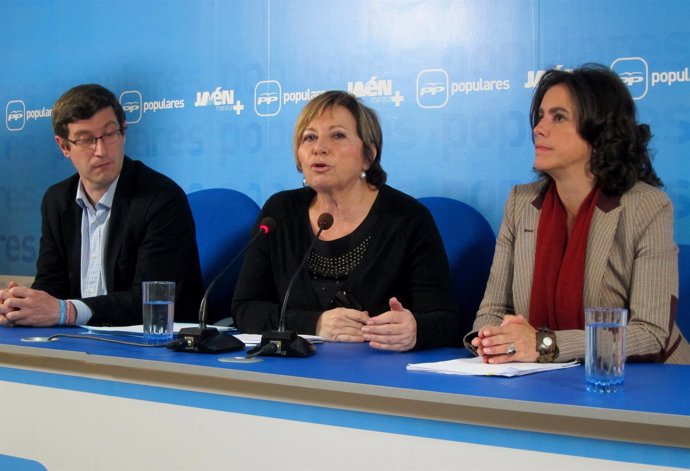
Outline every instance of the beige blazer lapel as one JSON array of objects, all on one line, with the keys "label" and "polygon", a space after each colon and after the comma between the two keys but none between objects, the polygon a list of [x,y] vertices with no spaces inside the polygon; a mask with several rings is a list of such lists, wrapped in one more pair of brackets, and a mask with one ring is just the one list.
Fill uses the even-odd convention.
[{"label": "beige blazer lapel", "polygon": [[513,292],[515,297],[514,304],[517,313],[528,315],[531,295],[533,275],[535,266],[540,261],[535,261],[537,233],[540,214],[540,209],[535,204],[541,205],[541,201],[534,200],[535,196],[539,200],[539,194],[536,190],[529,202],[523,206],[521,221],[517,226],[518,235],[516,234],[515,273],[525,274],[514,280]]},{"label": "beige blazer lapel", "polygon": [[583,299],[585,307],[601,305],[601,296],[605,271],[610,259],[609,255],[611,250],[622,209],[619,198],[610,198],[602,195],[592,218],[589,233],[586,257],[584,294]]}]

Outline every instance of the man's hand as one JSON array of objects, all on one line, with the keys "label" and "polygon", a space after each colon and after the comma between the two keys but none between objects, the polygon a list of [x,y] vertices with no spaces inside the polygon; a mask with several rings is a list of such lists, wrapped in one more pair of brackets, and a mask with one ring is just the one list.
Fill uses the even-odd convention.
[{"label": "man's hand", "polygon": [[11,281],[8,284],[7,289],[0,289],[0,326],[11,326],[14,324],[6,318],[6,314],[14,309],[4,305],[5,301],[11,297],[10,290],[13,288],[18,286],[15,282]]},{"label": "man's hand", "polygon": [[0,291],[0,300],[3,302],[0,305],[0,325],[9,326],[17,325],[22,326],[36,326],[43,327],[56,325],[59,319],[59,314],[60,308],[58,299],[43,291],[26,288],[17,286],[16,283],[10,282],[7,289]]}]

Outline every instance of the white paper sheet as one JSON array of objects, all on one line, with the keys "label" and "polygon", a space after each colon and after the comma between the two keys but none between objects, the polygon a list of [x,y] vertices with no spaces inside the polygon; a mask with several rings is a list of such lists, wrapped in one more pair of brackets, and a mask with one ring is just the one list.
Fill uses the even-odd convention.
[{"label": "white paper sheet", "polygon": [[[258,345],[261,341],[262,334],[246,334],[238,333],[233,335],[240,340],[245,343],[246,346],[253,346]],[[323,338],[318,336],[312,335],[299,335],[313,343],[323,343]]]},{"label": "white paper sheet", "polygon": [[472,358],[464,358],[438,362],[411,364],[407,364],[407,370],[414,371],[422,371],[435,372],[449,374],[484,376],[502,376],[511,377],[571,367],[578,365],[579,361],[575,361],[564,363],[524,363],[516,362],[501,364],[490,364],[484,363],[482,357],[476,357]]},{"label": "white paper sheet", "polygon": [[[143,325],[120,326],[110,327],[105,327],[82,325],[82,327],[93,333],[123,334],[128,335],[143,335]],[[181,328],[198,327],[199,323],[179,323],[175,322],[173,327],[174,333],[178,333]],[[221,331],[230,331],[237,330],[233,327],[208,325],[210,327],[214,327]]]},{"label": "white paper sheet", "polygon": [[[122,326],[110,327],[103,327],[83,325],[82,327],[92,333],[99,334],[127,335],[138,336],[143,336],[143,325]],[[233,327],[208,325],[214,327],[223,332],[229,332],[248,346],[258,345],[261,341],[262,334],[247,334],[235,333],[238,331]],[[198,323],[174,323],[174,333],[178,333],[180,329],[190,327],[197,327]],[[313,343],[323,343],[323,338],[315,335],[299,335]]]}]

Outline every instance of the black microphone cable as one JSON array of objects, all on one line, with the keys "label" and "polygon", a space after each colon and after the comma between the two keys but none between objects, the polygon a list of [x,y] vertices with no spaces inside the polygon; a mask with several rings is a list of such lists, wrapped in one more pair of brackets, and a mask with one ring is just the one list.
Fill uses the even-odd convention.
[{"label": "black microphone cable", "polygon": [[151,348],[158,348],[183,346],[187,343],[185,339],[177,339],[170,342],[157,344],[148,344],[111,339],[101,337],[89,336],[74,334],[55,334],[46,338],[45,341],[50,342],[58,339],[59,338],[71,338],[93,340],[106,342],[127,345]]}]

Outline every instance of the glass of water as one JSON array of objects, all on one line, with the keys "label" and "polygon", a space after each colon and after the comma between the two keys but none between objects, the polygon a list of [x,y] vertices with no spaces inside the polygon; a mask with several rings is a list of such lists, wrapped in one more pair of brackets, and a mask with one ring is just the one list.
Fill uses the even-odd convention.
[{"label": "glass of water", "polygon": [[175,282],[165,281],[144,281],[142,285],[143,319],[143,325],[144,339],[147,344],[156,344],[167,343],[171,341],[173,337],[174,307],[175,297]]},{"label": "glass of water", "polygon": [[586,387],[587,391],[603,393],[617,392],[623,390],[625,358],[625,339],[628,311],[624,308],[605,308],[591,307],[585,309],[586,346],[585,351],[585,367]]}]

